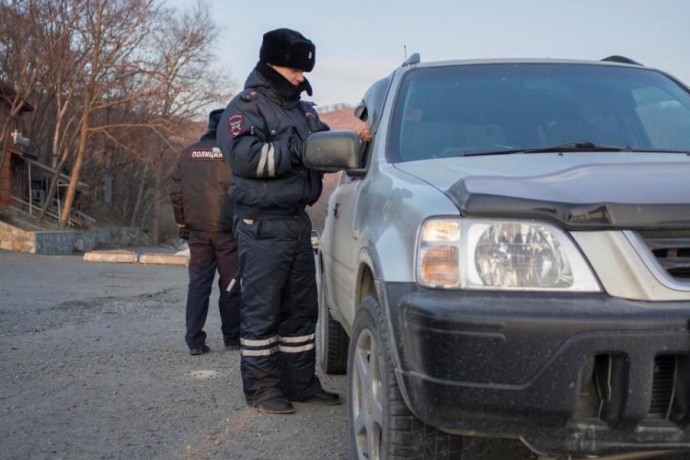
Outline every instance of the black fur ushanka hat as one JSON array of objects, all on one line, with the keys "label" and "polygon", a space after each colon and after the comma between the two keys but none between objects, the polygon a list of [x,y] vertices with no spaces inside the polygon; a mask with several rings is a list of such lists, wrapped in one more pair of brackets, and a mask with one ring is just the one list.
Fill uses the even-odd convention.
[{"label": "black fur ushanka hat", "polygon": [[315,63],[315,46],[311,41],[298,32],[287,28],[275,29],[264,34],[262,44],[260,50],[260,60],[268,64],[284,67],[288,67],[302,70],[306,72],[313,70]]},{"label": "black fur ushanka hat", "polygon": [[219,123],[224,110],[225,109],[221,108],[212,110],[209,114],[208,124],[207,131],[216,131],[217,127]]}]

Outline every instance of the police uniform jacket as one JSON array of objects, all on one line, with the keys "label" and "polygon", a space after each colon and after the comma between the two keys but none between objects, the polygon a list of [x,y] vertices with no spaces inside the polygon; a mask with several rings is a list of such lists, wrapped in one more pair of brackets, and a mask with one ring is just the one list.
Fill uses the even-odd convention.
[{"label": "police uniform jacket", "polygon": [[186,147],[180,154],[178,162],[172,178],[173,183],[170,195],[177,224],[185,226],[191,230],[213,232],[232,232],[233,202],[227,193],[231,180],[232,175],[231,170],[220,150],[216,145],[216,131],[209,130],[199,141]]},{"label": "police uniform jacket", "polygon": [[[246,81],[244,91],[233,98],[225,109],[218,128],[218,142],[233,170],[233,179],[230,192],[235,200],[238,216],[244,218],[259,218],[263,216],[296,214],[317,201],[322,191],[322,173],[305,167],[302,161],[302,156],[309,133],[330,129],[319,118],[313,104],[300,100],[300,94],[305,86],[295,87],[268,65],[259,62]],[[305,79],[307,91],[312,92]]]}]

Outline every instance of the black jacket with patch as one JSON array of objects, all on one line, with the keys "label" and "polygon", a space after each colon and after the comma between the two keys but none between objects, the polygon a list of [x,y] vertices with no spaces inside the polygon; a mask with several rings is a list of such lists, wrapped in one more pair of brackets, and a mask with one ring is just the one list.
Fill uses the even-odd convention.
[{"label": "black jacket with patch", "polygon": [[222,153],[216,143],[216,131],[208,131],[199,141],[186,147],[180,154],[177,166],[172,178],[173,183],[170,195],[177,224],[185,226],[191,230],[214,232],[232,232],[233,208],[234,204],[228,193],[232,175],[230,166],[226,162]]},{"label": "black jacket with patch", "polygon": [[260,62],[247,78],[244,91],[233,98],[225,109],[218,128],[218,143],[233,169],[233,179],[230,191],[235,200],[237,212],[240,217],[255,218],[265,215],[288,215],[298,213],[317,201],[322,191],[322,172],[305,168],[301,157],[308,136],[312,133],[330,129],[320,120],[312,103],[300,101],[300,94],[303,90],[312,91],[307,81],[296,88],[273,69]]}]

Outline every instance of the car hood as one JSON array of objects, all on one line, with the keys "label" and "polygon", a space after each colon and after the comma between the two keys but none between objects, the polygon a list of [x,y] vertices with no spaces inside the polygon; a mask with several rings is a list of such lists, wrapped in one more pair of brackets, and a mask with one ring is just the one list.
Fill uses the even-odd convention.
[{"label": "car hood", "polygon": [[585,227],[642,229],[647,228],[690,228],[690,156],[685,154],[576,152],[564,153],[494,155],[439,159],[395,164],[397,168],[421,179],[445,193],[465,216],[529,218],[554,220],[564,227],[574,229]]}]

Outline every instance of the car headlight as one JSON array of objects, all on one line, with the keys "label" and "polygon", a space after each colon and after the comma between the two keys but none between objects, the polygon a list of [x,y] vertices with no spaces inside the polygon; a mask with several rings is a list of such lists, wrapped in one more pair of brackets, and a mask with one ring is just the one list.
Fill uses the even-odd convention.
[{"label": "car headlight", "polygon": [[512,220],[468,219],[447,219],[439,218],[426,221],[420,232],[417,255],[417,277],[420,284],[430,287],[478,289],[531,290],[599,292],[600,287],[590,268],[573,242],[563,231],[552,225],[546,223]]}]

